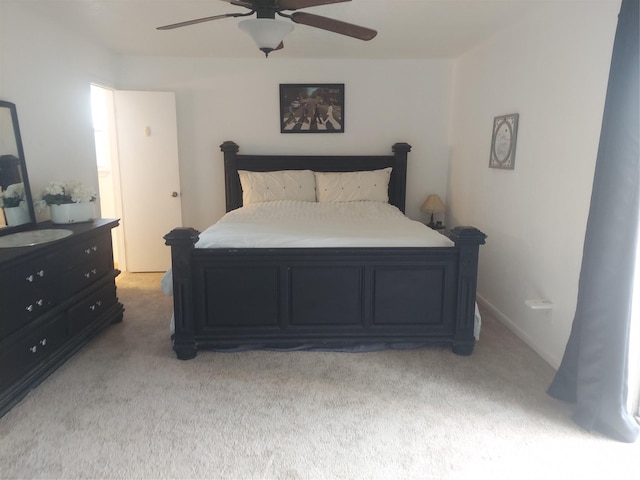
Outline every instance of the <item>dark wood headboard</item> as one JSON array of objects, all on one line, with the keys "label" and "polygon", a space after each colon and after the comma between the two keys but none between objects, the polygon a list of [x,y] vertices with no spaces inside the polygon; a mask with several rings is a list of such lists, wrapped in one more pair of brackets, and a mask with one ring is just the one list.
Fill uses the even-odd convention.
[{"label": "dark wood headboard", "polygon": [[410,145],[406,143],[397,143],[392,146],[393,155],[381,156],[326,156],[272,155],[238,155],[239,146],[231,141],[225,141],[220,147],[224,155],[226,209],[227,213],[242,206],[242,190],[237,170],[258,171],[299,170],[309,170],[321,172],[339,172],[375,170],[392,167],[389,185],[389,203],[397,207],[404,213],[405,209],[407,163],[407,156],[411,149]]}]

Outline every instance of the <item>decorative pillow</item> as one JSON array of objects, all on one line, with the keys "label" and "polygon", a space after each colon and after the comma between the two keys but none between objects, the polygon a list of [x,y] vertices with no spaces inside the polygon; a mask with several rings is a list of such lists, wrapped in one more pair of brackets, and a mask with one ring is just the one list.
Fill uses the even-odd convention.
[{"label": "decorative pillow", "polygon": [[289,170],[262,172],[256,172],[240,170],[238,172],[243,192],[243,205],[247,205],[252,203],[273,201],[280,200],[294,200],[316,202],[315,179],[312,170]]},{"label": "decorative pillow", "polygon": [[388,186],[392,169],[393,168],[389,167],[384,169],[371,171],[341,172],[314,172],[315,176],[317,200],[321,202],[375,201],[388,202]]}]

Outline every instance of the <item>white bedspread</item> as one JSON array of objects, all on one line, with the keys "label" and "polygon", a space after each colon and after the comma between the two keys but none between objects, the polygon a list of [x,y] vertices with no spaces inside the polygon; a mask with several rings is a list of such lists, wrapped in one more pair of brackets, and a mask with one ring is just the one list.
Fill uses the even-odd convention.
[{"label": "white bedspread", "polygon": [[222,219],[201,233],[197,248],[284,248],[307,247],[315,248],[326,247],[415,247],[452,246],[453,242],[442,234],[404,216],[400,210],[389,204],[381,202],[348,202],[332,203],[291,201],[287,200],[252,204],[227,213]]}]

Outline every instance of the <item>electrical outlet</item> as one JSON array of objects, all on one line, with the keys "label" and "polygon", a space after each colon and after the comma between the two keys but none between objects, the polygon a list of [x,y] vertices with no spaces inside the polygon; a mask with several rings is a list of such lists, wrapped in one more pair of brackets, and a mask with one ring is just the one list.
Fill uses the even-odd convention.
[{"label": "electrical outlet", "polygon": [[525,303],[530,309],[537,310],[550,310],[553,308],[553,304],[551,301],[544,299],[532,299],[530,300],[526,300]]}]

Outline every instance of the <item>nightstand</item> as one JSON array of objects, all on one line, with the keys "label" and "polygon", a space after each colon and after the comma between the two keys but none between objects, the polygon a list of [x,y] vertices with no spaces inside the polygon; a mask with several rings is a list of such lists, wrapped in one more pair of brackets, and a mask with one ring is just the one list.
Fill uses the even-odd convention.
[{"label": "nightstand", "polygon": [[435,224],[431,222],[427,224],[427,226],[434,230],[438,231],[440,233],[444,233],[446,227],[441,221],[437,221]]}]

